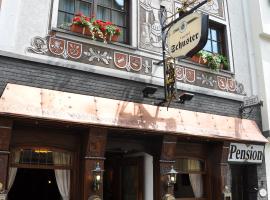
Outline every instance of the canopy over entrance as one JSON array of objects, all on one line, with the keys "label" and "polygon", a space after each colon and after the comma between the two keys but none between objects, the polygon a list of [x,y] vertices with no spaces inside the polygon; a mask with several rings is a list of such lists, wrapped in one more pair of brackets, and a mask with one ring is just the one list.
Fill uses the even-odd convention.
[{"label": "canopy over entrance", "polygon": [[13,84],[8,84],[3,93],[0,100],[0,115],[12,115],[25,117],[46,119],[74,123],[120,127],[177,134],[230,140],[260,142],[268,142],[264,137],[255,122],[251,120],[237,118],[190,111],[172,108],[159,107],[150,105],[111,99],[77,94],[32,87]]}]

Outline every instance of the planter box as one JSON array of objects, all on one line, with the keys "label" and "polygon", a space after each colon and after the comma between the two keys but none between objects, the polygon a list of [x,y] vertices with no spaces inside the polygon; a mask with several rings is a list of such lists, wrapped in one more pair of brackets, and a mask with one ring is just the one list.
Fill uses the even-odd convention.
[{"label": "planter box", "polygon": [[73,32],[78,33],[85,35],[90,36],[92,35],[88,27],[84,27],[79,25],[73,24],[70,26],[70,30]]},{"label": "planter box", "polygon": [[206,63],[200,56],[196,55],[195,54],[192,58],[191,56],[191,61],[195,62],[196,63],[202,64],[203,65],[207,65],[207,61]]}]

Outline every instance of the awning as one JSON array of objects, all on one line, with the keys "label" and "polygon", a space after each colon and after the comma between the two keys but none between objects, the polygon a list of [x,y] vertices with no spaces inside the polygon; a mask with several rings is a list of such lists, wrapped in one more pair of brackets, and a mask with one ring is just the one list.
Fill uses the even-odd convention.
[{"label": "awning", "polygon": [[31,87],[13,84],[8,84],[3,93],[0,100],[0,115],[7,115],[54,120],[72,123],[77,123],[91,125],[98,125],[115,127],[119,127],[176,134],[220,139],[237,141],[268,142],[264,137],[255,122],[251,120],[237,118],[197,112],[190,111],[172,108],[160,107],[144,104],[84,95]]}]

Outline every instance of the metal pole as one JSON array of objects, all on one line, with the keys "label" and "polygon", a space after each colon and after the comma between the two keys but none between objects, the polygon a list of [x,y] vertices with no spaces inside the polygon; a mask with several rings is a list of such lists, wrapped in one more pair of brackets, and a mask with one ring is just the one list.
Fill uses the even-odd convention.
[{"label": "metal pole", "polygon": [[163,62],[164,78],[164,96],[165,94],[164,100],[166,103],[167,99],[167,92],[166,75],[166,57],[165,46],[166,38],[165,29],[163,29],[164,26],[166,22],[166,14],[167,16],[166,10],[164,6],[161,6],[160,11],[161,9],[161,28],[162,44],[162,50]]}]

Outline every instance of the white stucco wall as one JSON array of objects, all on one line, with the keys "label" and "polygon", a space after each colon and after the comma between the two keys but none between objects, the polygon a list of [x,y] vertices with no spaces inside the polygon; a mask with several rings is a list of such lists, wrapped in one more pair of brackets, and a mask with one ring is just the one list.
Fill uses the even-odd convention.
[{"label": "white stucco wall", "polygon": [[[262,108],[262,119],[263,131],[270,131],[270,77],[269,79],[270,71],[270,10],[270,0],[247,0],[242,0],[246,10],[248,14],[246,20],[249,25],[249,29],[248,30],[250,33],[248,38],[251,42],[251,46],[253,54],[251,55],[254,60],[255,64],[256,74],[251,74],[257,78],[258,88],[258,94],[260,99],[263,100],[264,104]],[[265,147],[265,157],[266,169],[267,181],[268,199],[270,199],[270,142]]]}]

